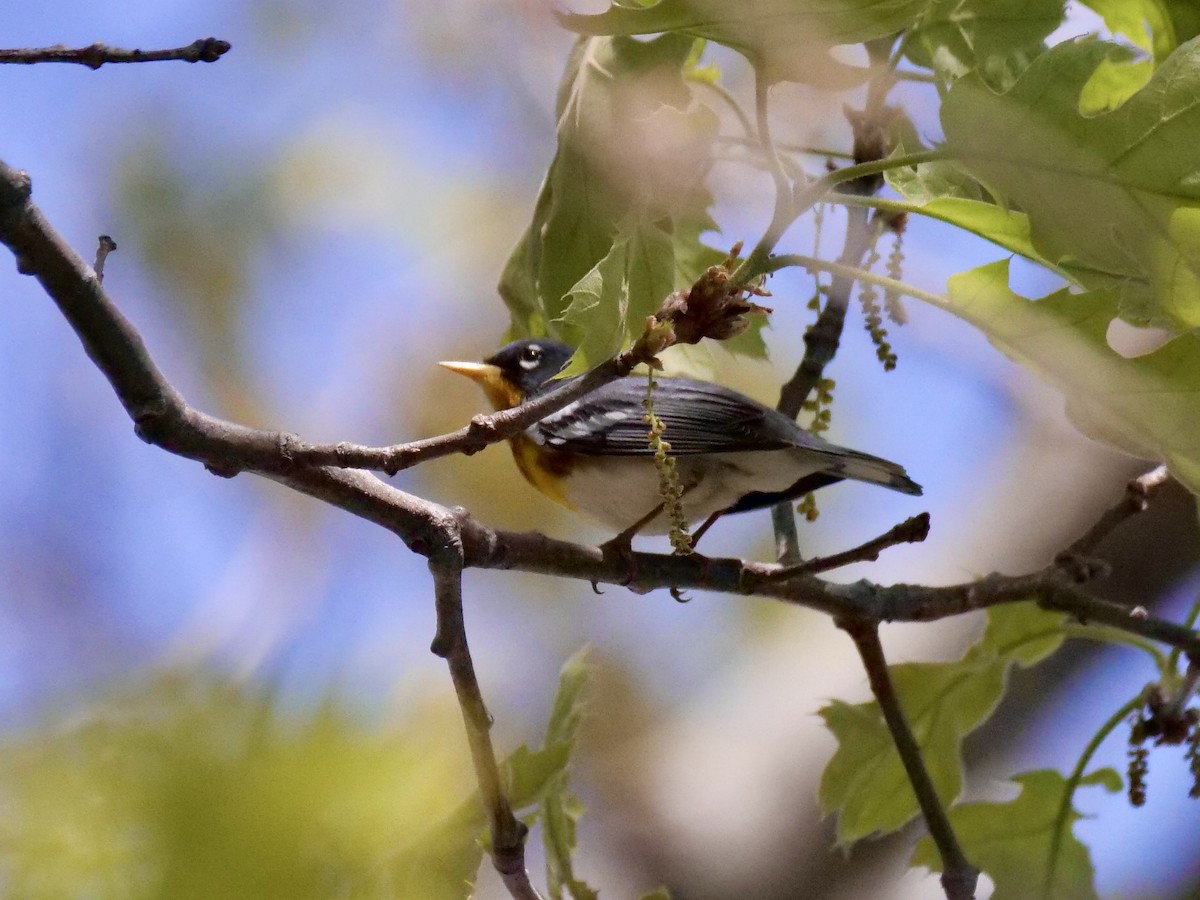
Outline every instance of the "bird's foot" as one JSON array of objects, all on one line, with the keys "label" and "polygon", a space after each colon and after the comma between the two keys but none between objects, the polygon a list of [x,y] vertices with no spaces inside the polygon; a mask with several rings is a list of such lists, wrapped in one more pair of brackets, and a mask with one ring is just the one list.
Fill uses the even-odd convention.
[{"label": "bird's foot", "polygon": [[616,583],[620,586],[628,587],[637,576],[637,568],[632,549],[632,540],[634,532],[627,529],[605,542],[599,545],[605,562],[615,560],[623,564],[625,568],[625,577]]},{"label": "bird's foot", "polygon": [[[697,562],[700,566],[701,580],[707,580],[709,569],[712,561],[709,557],[699,553],[693,549],[686,553],[681,552],[677,550],[674,555],[681,556],[685,556]],[[673,586],[668,589],[673,599],[680,603],[684,603],[689,602],[691,598],[684,594],[684,589],[677,586]]]}]

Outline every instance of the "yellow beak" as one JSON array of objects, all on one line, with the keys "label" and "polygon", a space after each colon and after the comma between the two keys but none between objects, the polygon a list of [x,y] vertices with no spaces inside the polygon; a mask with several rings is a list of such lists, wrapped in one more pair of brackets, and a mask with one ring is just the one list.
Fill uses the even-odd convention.
[{"label": "yellow beak", "polygon": [[503,374],[500,368],[491,364],[477,362],[443,361],[438,363],[442,367],[468,378],[480,385],[495,409],[502,410],[514,407],[520,404],[523,400],[517,388]]}]

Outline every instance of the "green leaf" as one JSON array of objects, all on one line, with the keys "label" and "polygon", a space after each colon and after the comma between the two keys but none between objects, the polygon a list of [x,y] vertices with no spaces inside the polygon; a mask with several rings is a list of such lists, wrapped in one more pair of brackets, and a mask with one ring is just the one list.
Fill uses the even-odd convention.
[{"label": "green leaf", "polygon": [[1192,0],[1164,0],[1164,4],[1170,16],[1176,39],[1179,43],[1183,43],[1200,34],[1200,7]]},{"label": "green leaf", "polygon": [[589,679],[589,670],[586,664],[587,650],[584,646],[566,661],[561,669],[558,686],[547,725],[545,744],[574,744],[582,715],[583,695]]},{"label": "green leaf", "polygon": [[1080,99],[1080,110],[1085,116],[1117,108],[1147,83],[1155,70],[1178,45],[1175,29],[1166,3],[1161,0],[1091,0],[1085,4],[1101,15],[1110,31],[1129,40],[1141,53],[1130,53],[1123,59],[1109,57],[1102,61],[1084,87]]},{"label": "green leaf", "polygon": [[502,768],[510,803],[515,810],[523,810],[543,799],[548,791],[555,788],[554,780],[564,775],[575,741],[582,712],[582,695],[587,683],[588,671],[585,664],[586,652],[586,647],[572,656],[561,669],[559,682],[542,747],[534,752],[524,745],[519,746],[505,761]]},{"label": "green leaf", "polygon": [[933,70],[948,82],[978,70],[989,83],[996,87],[1007,86],[1041,49],[1045,38],[1061,23],[1064,15],[1065,0],[942,0],[933,3],[907,36],[904,53],[914,64]]},{"label": "green leaf", "polygon": [[[1062,640],[1063,615],[1043,611],[1032,604],[1017,604],[988,610],[988,625],[981,640],[969,649],[960,661],[949,663],[908,663],[889,667],[893,682],[938,794],[947,804],[957,797],[962,787],[961,741],[991,715],[1003,694],[1008,669],[1013,663],[1029,667],[1054,651]],[[819,796],[824,812],[838,811],[837,840],[842,845],[872,834],[895,831],[917,815],[919,807],[876,701],[854,705],[834,701],[819,712],[837,740],[838,748],[822,775]]]},{"label": "green leaf", "polygon": [[[940,220],[972,233],[1051,269],[1058,268],[1038,255],[1032,244],[1028,216],[1005,203],[994,201],[992,193],[955,159],[927,161],[916,165],[889,169],[885,174],[888,185],[910,203],[906,208],[913,213]],[[900,134],[895,156],[927,150],[914,129],[907,128]],[[1073,276],[1065,270],[1056,269],[1067,279]]]},{"label": "green leaf", "polygon": [[1148,84],[1115,111],[1088,117],[1079,112],[1081,93],[1102,60],[1127,54],[1099,41],[1068,42],[1042,54],[1009,92],[997,95],[973,75],[959,80],[948,92],[941,110],[948,146],[989,189],[995,188],[1029,216],[1033,244],[1041,257],[1074,273],[1085,286],[1102,289],[1122,284],[1121,316],[1131,322],[1185,330],[1200,327],[1200,186],[1192,147],[1200,145],[1200,39],[1178,48],[1155,73]]},{"label": "green leaf", "polygon": [[866,79],[867,69],[842,65],[827,54],[831,47],[893,36],[913,24],[929,4],[930,0],[743,0],[734,4],[725,0],[660,0],[654,4],[614,2],[607,11],[597,15],[559,14],[560,21],[566,28],[586,35],[637,35],[676,33],[710,40],[741,52],[772,81],[787,80],[816,84],[828,88],[845,88]]},{"label": "green leaf", "polygon": [[1151,55],[1155,64],[1162,63],[1179,44],[1168,3],[1163,0],[1082,0],[1083,5],[1089,7],[1103,18],[1106,26],[1113,34],[1125,37],[1136,47]]},{"label": "green leaf", "polygon": [[639,900],[672,900],[669,891],[665,888],[660,888],[652,892],[644,895]]},{"label": "green leaf", "polygon": [[565,339],[576,347],[576,352],[563,374],[574,375],[586,370],[592,361],[600,361],[620,350],[626,338],[629,293],[627,282],[628,256],[628,240],[624,239],[613,245],[606,256],[589,271],[567,294],[568,304],[562,315],[554,320]]},{"label": "green leaf", "polygon": [[584,811],[583,805],[568,789],[567,763],[575,744],[582,715],[583,696],[588,677],[585,648],[573,655],[563,666],[542,749],[533,755],[526,752],[519,764],[531,770],[517,777],[528,785],[537,784],[536,791],[523,793],[526,802],[519,805],[514,799],[514,808],[521,808],[536,796],[540,801],[543,842],[545,847],[548,888],[551,900],[562,900],[564,888],[574,900],[596,900],[598,894],[574,874],[572,856],[576,846],[576,826]]},{"label": "green leaf", "polygon": [[[530,750],[527,745],[521,744],[503,761],[501,769],[507,796],[513,809],[517,811],[526,810],[543,800],[549,790],[554,789],[554,780],[565,771],[569,761],[572,745],[568,743],[552,743],[538,750]],[[477,806],[480,800],[476,796],[473,801]]]},{"label": "green leaf", "polygon": [[547,797],[542,809],[542,830],[547,859],[547,879],[550,896],[556,900],[562,899],[564,887],[573,900],[597,900],[598,893],[574,874],[572,856],[577,844],[577,824],[585,809],[581,801],[565,789],[565,779],[560,792]]},{"label": "green leaf", "polygon": [[1154,64],[1151,60],[1138,59],[1131,53],[1123,60],[1118,51],[1114,51],[1113,55],[1102,60],[1083,87],[1079,98],[1079,111],[1084,117],[1114,110],[1143,88],[1153,74]]},{"label": "green leaf", "polygon": [[[995,887],[991,900],[1029,900],[1040,896],[1060,900],[1090,900],[1097,896],[1093,884],[1094,870],[1088,849],[1068,830],[1059,849],[1059,856],[1050,881],[1049,854],[1058,809],[1066,784],[1062,775],[1052,770],[1039,770],[1016,776],[1013,780],[1022,787],[1018,798],[1006,803],[983,802],[963,804],[949,810],[950,821],[967,857],[993,880]],[[941,860],[931,839],[927,836],[918,843],[911,863],[941,872]],[[1109,769],[1092,773],[1080,783],[1104,785],[1109,791],[1120,789],[1120,776]],[[1081,817],[1073,810],[1070,815],[1071,824]]]},{"label": "green leaf", "polygon": [[444,735],[460,726],[457,707],[422,704],[386,730],[364,727],[361,716],[328,700],[312,715],[292,715],[265,689],[193,672],[162,674],[23,736],[9,735],[0,754],[0,789],[5,799],[5,815],[0,821],[0,865],[6,897],[240,898],[418,897],[424,900],[466,900],[482,857],[480,804],[454,806],[463,789],[462,770],[470,764],[461,742],[447,742]]},{"label": "green leaf", "polygon": [[986,630],[982,641],[970,649],[964,658],[988,659],[993,658],[1014,662],[1024,668],[1031,667],[1054,653],[1063,643],[1066,618],[1064,614],[1044,610],[1032,603],[1020,603],[990,611]]},{"label": "green leaf", "polygon": [[958,162],[951,160],[935,160],[914,166],[889,169],[885,174],[889,186],[906,199],[917,204],[925,204],[940,198],[964,199],[991,206],[986,190]]},{"label": "green leaf", "polygon": [[1008,262],[1001,261],[951,277],[944,308],[979,328],[998,349],[1061,391],[1066,397],[1068,414],[1082,433],[1142,458],[1165,461],[1174,476],[1195,493],[1200,494],[1200,334],[1190,333],[1176,337],[1152,353],[1127,360],[1108,347],[1107,330],[1120,302],[1115,291],[1074,295],[1064,289],[1036,302],[1016,295],[1008,288]]},{"label": "green leaf", "polygon": [[1124,777],[1112,767],[1103,767],[1087,774],[1080,779],[1079,784],[1082,786],[1101,785],[1110,793],[1118,793],[1124,789]]},{"label": "green leaf", "polygon": [[511,312],[513,334],[536,333],[565,322],[569,337],[587,336],[589,345],[577,362],[601,360],[642,327],[631,311],[654,311],[676,285],[690,284],[700,272],[679,270],[702,253],[701,232],[715,227],[707,211],[713,200],[703,182],[712,163],[712,148],[719,122],[713,110],[695,100],[687,75],[695,66],[695,39],[675,33],[644,42],[623,37],[579,40],[575,47],[558,96],[557,151],[539,195],[531,225],[514,250],[501,277],[500,291]]}]

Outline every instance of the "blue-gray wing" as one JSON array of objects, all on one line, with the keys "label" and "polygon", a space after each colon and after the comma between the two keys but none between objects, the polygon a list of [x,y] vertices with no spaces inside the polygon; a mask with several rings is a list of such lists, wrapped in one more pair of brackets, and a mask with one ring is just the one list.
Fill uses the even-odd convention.
[{"label": "blue-gray wing", "polygon": [[[674,455],[770,450],[799,446],[831,451],[835,447],[811,435],[787,417],[732,390],[711,383],[675,378],[658,379],[653,397],[654,412],[665,423],[665,437]],[[645,381],[637,378],[615,380],[540,422],[533,429],[536,438],[550,447],[583,454],[610,455],[650,455],[647,424],[644,418]]]},{"label": "blue-gray wing", "polygon": [[[658,380],[653,402],[655,414],[665,423],[665,437],[674,456],[755,451],[789,451],[774,456],[775,465],[795,466],[798,474],[793,488],[780,494],[746,495],[734,509],[739,510],[768,505],[847,478],[881,485],[916,496],[923,492],[898,463],[833,445],[800,428],[793,420],[732,390],[711,383],[672,378]],[[615,381],[540,421],[530,430],[534,439],[551,448],[586,455],[647,456],[651,454],[644,408],[645,382],[636,378]]]}]

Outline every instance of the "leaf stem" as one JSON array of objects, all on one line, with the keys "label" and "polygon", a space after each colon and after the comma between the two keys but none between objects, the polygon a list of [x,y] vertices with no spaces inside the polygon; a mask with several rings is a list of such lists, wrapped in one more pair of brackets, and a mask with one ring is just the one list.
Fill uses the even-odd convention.
[{"label": "leaf stem", "polygon": [[745,134],[745,139],[731,138],[726,138],[726,140],[758,146],[759,142],[757,133],[754,124],[747,113],[733,93],[718,82],[699,78],[689,80],[708,89],[714,93],[726,104],[736,117]]},{"label": "leaf stem", "polygon": [[[953,157],[945,148],[895,156],[840,168],[808,183],[793,193],[790,204],[782,201],[778,194],[775,214],[767,230],[750,255],[732,275],[736,283],[745,283],[758,276],[774,270],[770,264],[771,253],[788,226],[829,194],[840,184],[891,170]],[[787,181],[780,165],[777,173],[771,170],[778,189],[780,176]],[[777,165],[779,159],[772,146],[771,154]]]},{"label": "leaf stem", "polygon": [[[798,155],[816,156],[835,159],[854,159],[853,154],[849,151],[796,144],[775,142],[777,152]],[[723,135],[716,138],[716,143],[758,147],[758,142],[752,129],[746,137],[741,137],[729,135]],[[736,102],[736,98],[732,102]]]},{"label": "leaf stem", "polygon": [[733,274],[735,284],[747,284],[755,276],[751,262],[757,258],[767,258],[790,225],[803,212],[795,209],[794,192],[775,148],[770,134],[768,105],[770,83],[760,69],[756,69],[755,94],[755,107],[758,139],[760,148],[775,186],[775,200],[772,218],[767,229],[747,259]]},{"label": "leaf stem", "polygon": [[1103,742],[1127,717],[1144,702],[1140,691],[1136,696],[1129,700],[1106,721],[1086,745],[1064,787],[1063,794],[1053,827],[1045,877],[1041,894],[1042,900],[1050,900],[1064,832],[1071,809],[1074,795],[1092,758]]},{"label": "leaf stem", "polygon": [[[1162,668],[1163,674],[1172,673],[1177,672],[1179,658],[1182,652],[1180,648],[1176,647],[1171,650],[1166,666]],[[1185,627],[1193,628],[1198,617],[1200,617],[1200,594],[1198,594],[1191,607],[1184,623]]]},{"label": "leaf stem", "polygon": [[1168,665],[1168,658],[1148,639],[1113,628],[1102,626],[1075,624],[1065,624],[1062,631],[1068,638],[1094,641],[1112,644],[1121,644],[1143,651],[1152,657],[1157,669],[1161,672],[1173,671],[1173,667]]},{"label": "leaf stem", "polygon": [[893,77],[899,81],[905,81],[919,83],[936,84],[940,83],[938,79],[933,73],[910,70],[900,70],[898,69],[893,72]]},{"label": "leaf stem", "polygon": [[800,267],[812,271],[824,271],[832,274],[873,284],[878,286],[942,308],[946,307],[946,300],[939,295],[898,280],[857,267],[837,262],[823,260],[802,254],[785,254],[772,257],[768,262],[767,273],[790,267]]}]

